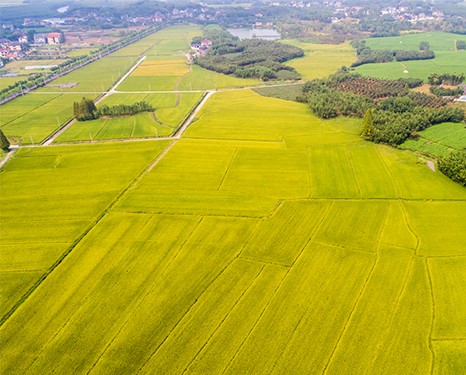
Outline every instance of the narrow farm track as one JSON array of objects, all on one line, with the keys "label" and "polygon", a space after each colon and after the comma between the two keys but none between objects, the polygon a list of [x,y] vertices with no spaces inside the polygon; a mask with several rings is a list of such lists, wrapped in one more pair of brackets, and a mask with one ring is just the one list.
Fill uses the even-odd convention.
[{"label": "narrow farm track", "polygon": [[[110,90],[106,92],[95,101],[95,105],[99,103],[107,97],[115,92],[115,88],[119,85],[147,58],[144,56],[136,62],[133,67],[128,70],[114,85]],[[67,122],[55,132],[51,136],[47,137],[44,141],[41,142],[41,145],[48,146],[54,142],[56,138],[61,135],[74,124],[77,122],[74,118]]]},{"label": "narrow farm track", "polygon": [[[171,140],[172,142],[136,177],[98,217],[73,243],[60,257],[18,301],[0,320],[0,328],[9,318],[27,299],[42,283],[63,261],[72,251],[85,237],[105,216],[123,197],[130,190],[148,173],[156,166],[159,162],[173,147],[189,126],[197,114],[202,108],[214,92],[209,92],[199,103],[191,115],[186,120],[175,134],[173,137],[161,138],[156,138],[156,140]],[[0,167],[4,165],[9,160],[11,156],[4,158]],[[49,145],[53,142],[53,138],[48,144],[44,144],[45,147]],[[9,155],[14,154],[11,151]]]},{"label": "narrow farm track", "polygon": [[15,150],[16,149],[10,149],[10,151],[6,154],[2,160],[0,160],[0,169],[6,164],[11,157],[13,157]]}]

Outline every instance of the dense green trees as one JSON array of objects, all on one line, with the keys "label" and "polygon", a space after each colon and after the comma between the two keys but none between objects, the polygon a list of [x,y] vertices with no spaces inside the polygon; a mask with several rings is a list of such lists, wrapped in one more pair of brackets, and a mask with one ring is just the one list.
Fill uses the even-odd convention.
[{"label": "dense green trees", "polygon": [[[304,85],[301,101],[307,100],[314,114],[322,118],[330,118],[343,115],[347,116],[364,117],[361,135],[364,139],[379,143],[384,143],[392,145],[399,145],[417,132],[430,126],[444,122],[460,122],[464,120],[464,111],[458,108],[450,107],[440,107],[446,105],[448,101],[425,94],[409,91],[408,86],[414,82],[379,80],[369,80],[354,73],[346,71],[341,71],[329,77],[310,81]],[[384,92],[383,98],[378,94]]]},{"label": "dense green trees", "polygon": [[300,48],[276,42],[256,39],[240,40],[229,33],[225,30],[219,29],[215,29],[206,31],[206,37],[212,40],[212,48],[207,52],[205,56],[200,56],[194,62],[204,68],[225,74],[232,74],[240,78],[248,78],[250,77],[259,78],[265,81],[272,79],[281,78],[298,79],[299,75],[294,68],[281,64],[284,62],[297,57],[301,57],[305,54]]},{"label": "dense green trees", "polygon": [[1,129],[0,130],[0,149],[4,150],[8,150],[8,149],[10,146],[10,144],[8,140]]},{"label": "dense green trees", "polygon": [[456,40],[456,48],[459,50],[466,50],[466,41],[462,40],[458,40],[457,42]]},{"label": "dense green trees", "polygon": [[79,102],[74,102],[73,107],[73,114],[75,118],[79,121],[83,121],[95,119],[96,118],[96,114],[95,113],[97,109],[93,101],[90,99],[83,97],[81,101]]},{"label": "dense green trees", "polygon": [[361,130],[361,135],[363,139],[368,140],[372,139],[373,136],[375,132],[375,128],[371,109],[367,109],[366,113],[363,120]]},{"label": "dense green trees", "polygon": [[124,105],[124,104],[113,106],[103,105],[97,108],[92,100],[83,97],[80,102],[74,102],[74,117],[79,121],[83,121],[95,119],[104,116],[114,117],[119,116],[133,115],[137,113],[151,111],[155,110],[152,105],[151,105],[146,102],[139,102],[129,105]]},{"label": "dense green trees", "polygon": [[308,102],[313,112],[319,117],[327,119],[339,116],[346,116],[363,117],[367,110],[373,106],[370,98],[342,91],[325,86],[321,86],[308,94]]},{"label": "dense green trees", "polygon": [[371,136],[367,139],[377,143],[385,143],[394,146],[401,144],[413,134],[430,126],[445,122],[461,122],[464,118],[464,111],[458,108],[448,107],[437,109],[419,107],[415,107],[411,110],[403,112],[395,112],[387,110],[375,110],[373,114],[375,130]]},{"label": "dense green trees", "polygon": [[438,161],[438,169],[452,180],[457,182],[466,187],[466,151],[458,151],[460,152],[455,152],[446,157],[442,158]]},{"label": "dense green trees", "polygon": [[430,46],[430,44],[426,41],[421,41],[419,45],[419,49],[422,50],[429,50]]},{"label": "dense green trees", "polygon": [[391,62],[394,60],[398,61],[421,60],[431,59],[435,58],[435,53],[431,50],[429,50],[429,43],[425,42],[420,42],[420,51],[412,50],[373,50],[367,46],[365,40],[358,41],[353,41],[352,45],[356,50],[358,60],[351,65],[354,67],[370,63],[380,63]]},{"label": "dense green trees", "polygon": [[430,92],[435,95],[438,96],[461,96],[464,92],[463,88],[459,87],[453,89],[436,86],[431,86],[430,88]]},{"label": "dense green trees", "polygon": [[155,110],[151,105],[146,102],[142,101],[141,102],[137,102],[131,105],[124,105],[124,104],[113,106],[103,105],[99,107],[95,113],[96,117],[109,116],[118,116],[133,115],[137,113],[144,112],[150,112]]},{"label": "dense green trees", "polygon": [[464,74],[449,74],[447,73],[443,74],[439,74],[433,73],[435,74],[430,74],[428,78],[428,83],[432,85],[439,85],[444,84],[453,85],[457,85],[461,84],[464,80],[465,78]]}]

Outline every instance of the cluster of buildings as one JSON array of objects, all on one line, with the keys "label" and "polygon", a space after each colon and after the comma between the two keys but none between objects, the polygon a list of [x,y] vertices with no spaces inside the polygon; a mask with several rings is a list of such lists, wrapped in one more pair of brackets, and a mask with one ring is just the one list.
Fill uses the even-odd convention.
[{"label": "cluster of buildings", "polygon": [[63,42],[62,38],[62,34],[57,32],[53,32],[46,34],[42,33],[34,34],[34,44],[41,45],[46,45],[44,44],[53,45],[58,45],[62,43]]},{"label": "cluster of buildings", "polygon": [[26,40],[22,39],[22,42],[18,41],[11,41],[7,39],[0,39],[0,57],[4,59],[21,59],[24,55],[24,48],[25,50],[24,44],[27,43],[27,36]]},{"label": "cluster of buildings", "polygon": [[123,17],[128,22],[134,24],[147,25],[145,24],[168,22],[172,21],[195,20],[201,21],[212,20],[222,12],[218,11],[212,12],[205,9],[176,9],[176,8],[171,11],[165,13],[158,11],[152,15],[148,16],[130,17]]},{"label": "cluster of buildings", "polygon": [[13,41],[9,39],[4,38],[0,38],[0,57],[4,59],[13,60],[20,59],[24,57],[25,53],[28,49],[28,43],[31,42],[37,45],[58,45],[63,43],[62,34],[57,32],[53,32],[45,34],[34,34],[34,40],[29,42],[27,35],[23,34],[18,34],[17,41]]},{"label": "cluster of buildings", "polygon": [[412,22],[419,22],[431,20],[436,20],[438,21],[444,19],[445,15],[442,11],[432,11],[429,15],[424,12],[416,13],[410,12],[407,7],[400,6],[398,7],[386,7],[381,10],[381,15],[387,15],[391,16],[396,20],[401,21],[406,20]]},{"label": "cluster of buildings", "polygon": [[204,39],[197,43],[192,43],[191,46],[195,53],[194,54],[199,56],[200,55],[204,55],[207,51],[208,49],[212,47],[212,41],[208,39]]}]

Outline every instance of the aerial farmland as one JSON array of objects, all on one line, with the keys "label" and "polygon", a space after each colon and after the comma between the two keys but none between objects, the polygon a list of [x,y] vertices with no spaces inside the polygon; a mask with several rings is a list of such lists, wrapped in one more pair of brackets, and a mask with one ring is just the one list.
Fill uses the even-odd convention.
[{"label": "aerial farmland", "polygon": [[[170,26],[58,79],[56,84],[78,83],[70,88],[43,87],[1,106],[0,129],[17,144],[15,150],[4,156],[0,172],[0,276],[1,280],[0,335],[0,371],[5,374],[457,374],[466,372],[466,189],[426,163],[427,156],[413,152],[437,144],[439,157],[466,147],[464,123],[444,123],[420,132],[420,141],[410,140],[399,149],[360,138],[361,119],[352,117],[318,118],[306,103],[277,98],[307,81],[324,77],[356,61],[356,53],[349,44],[325,45],[293,40],[283,42],[303,49],[304,56],[286,63],[302,74],[302,81],[264,82],[254,77],[240,78],[204,69],[187,59],[192,38],[204,36],[201,26]],[[102,117],[88,121],[74,121],[73,104],[85,97],[107,107],[147,101],[154,110],[120,117]],[[395,67],[371,71],[371,64],[356,69],[372,77],[397,76]],[[428,79],[422,61],[408,69],[419,79]],[[430,45],[441,49],[444,35],[434,35]],[[416,45],[427,37],[407,38],[402,41]],[[321,64],[328,53],[335,64]]]}]

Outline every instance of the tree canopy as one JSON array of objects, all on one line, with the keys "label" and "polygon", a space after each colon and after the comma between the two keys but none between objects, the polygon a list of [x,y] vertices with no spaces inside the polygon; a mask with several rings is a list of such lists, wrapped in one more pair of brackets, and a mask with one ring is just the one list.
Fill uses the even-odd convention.
[{"label": "tree canopy", "polygon": [[98,108],[95,105],[93,101],[87,98],[83,97],[80,102],[74,102],[74,115],[78,121],[83,121],[95,119],[104,116],[111,117],[133,115],[142,112],[149,112],[155,110],[153,106],[143,101],[128,105],[122,104],[114,106],[103,105]]},{"label": "tree canopy", "polygon": [[10,144],[8,140],[1,129],[0,130],[0,149],[5,150],[7,150],[10,146]]},{"label": "tree canopy", "polygon": [[466,151],[460,151],[449,154],[450,155],[440,159],[438,162],[438,166],[439,170],[447,176],[454,181],[459,183],[464,186],[466,186]]},{"label": "tree canopy", "polygon": [[259,78],[265,81],[278,78],[292,79],[296,79],[300,77],[297,71],[293,68],[282,64],[282,63],[291,59],[304,56],[304,52],[300,48],[293,46],[273,41],[254,39],[241,40],[224,30],[215,29],[215,30],[206,31],[206,37],[212,41],[212,48],[203,56],[196,58],[195,63],[204,68],[225,74],[231,74],[241,78]]}]

